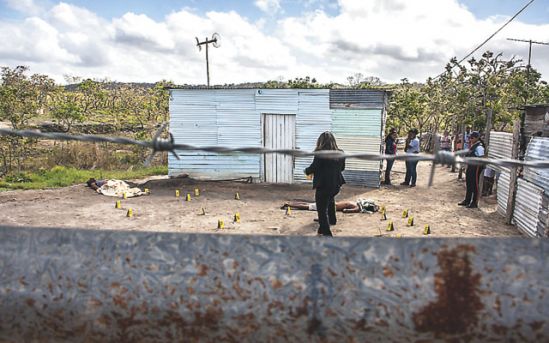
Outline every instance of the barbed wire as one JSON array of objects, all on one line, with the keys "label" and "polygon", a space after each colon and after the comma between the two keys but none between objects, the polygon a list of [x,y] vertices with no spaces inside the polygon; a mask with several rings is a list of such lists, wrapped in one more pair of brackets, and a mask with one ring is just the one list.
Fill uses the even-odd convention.
[{"label": "barbed wire", "polygon": [[[77,135],[56,132],[48,133],[32,130],[17,130],[0,128],[0,136],[12,136],[62,141],[77,141],[97,143],[109,143],[139,146],[153,150],[151,154],[145,161],[145,165],[149,165],[156,153],[166,151],[172,153],[176,159],[180,159],[175,151],[199,151],[223,154],[241,153],[248,154],[282,154],[297,157],[319,157],[331,159],[357,159],[373,161],[392,160],[417,161],[429,161],[436,165],[446,165],[451,166],[456,164],[465,165],[488,165],[511,168],[515,167],[549,169],[549,160],[532,160],[526,161],[510,159],[498,159],[482,157],[474,157],[464,156],[469,152],[465,150],[456,152],[440,151],[435,150],[434,154],[427,154],[423,153],[413,154],[390,155],[378,153],[346,153],[342,151],[318,151],[308,152],[298,149],[269,149],[261,147],[236,147],[232,148],[221,146],[197,146],[186,144],[176,144],[171,133],[169,140],[160,136],[168,124],[164,123],[156,133],[151,141],[141,141],[123,137],[113,137],[87,134]],[[428,186],[432,185],[434,173],[434,168],[432,168]]]}]

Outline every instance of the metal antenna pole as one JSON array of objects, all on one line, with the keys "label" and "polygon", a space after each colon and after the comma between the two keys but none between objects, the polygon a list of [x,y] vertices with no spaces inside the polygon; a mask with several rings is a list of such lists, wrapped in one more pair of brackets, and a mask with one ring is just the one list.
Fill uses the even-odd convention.
[{"label": "metal antenna pole", "polygon": [[[209,88],[210,84],[210,80],[209,67],[209,57],[208,50],[209,52],[208,45],[209,44],[204,44],[207,46],[205,47],[206,53],[206,61],[207,79],[207,85]],[[207,37],[206,40],[207,42]]]},{"label": "metal antenna pole", "polygon": [[209,61],[209,44],[211,44],[216,48],[220,46],[219,41],[220,36],[216,33],[214,33],[211,39],[206,38],[205,40],[201,42],[196,38],[197,45],[200,52],[202,44],[203,45],[205,45],[206,61],[207,83],[207,87],[210,87],[210,82]]}]

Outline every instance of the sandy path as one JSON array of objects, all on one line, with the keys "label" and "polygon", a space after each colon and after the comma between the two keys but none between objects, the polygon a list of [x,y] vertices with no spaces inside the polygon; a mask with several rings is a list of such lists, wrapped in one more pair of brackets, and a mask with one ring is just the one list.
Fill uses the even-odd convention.
[{"label": "sandy path", "polygon": [[[317,217],[315,212],[294,210],[289,217],[280,207],[284,201],[294,199],[314,199],[314,192],[309,185],[283,185],[249,184],[237,182],[205,182],[188,179],[150,180],[147,185],[151,190],[151,195],[122,201],[124,210],[114,209],[115,198],[100,196],[82,185],[56,189],[36,191],[12,191],[0,193],[0,222],[4,225],[133,230],[154,231],[195,232],[253,234],[315,235],[317,224],[312,220]],[[386,207],[389,220],[393,220],[396,230],[391,233],[385,231],[388,222],[380,221],[380,214],[343,214],[338,212],[338,224],[332,228],[336,236],[372,236],[381,234],[392,236],[422,236],[424,224],[430,224],[433,236],[469,237],[484,236],[520,236],[519,232],[512,226],[504,225],[504,219],[495,212],[496,200],[493,196],[482,202],[480,209],[466,209],[456,204],[464,198],[465,186],[463,181],[457,181],[457,176],[444,167],[438,167],[434,186],[428,189],[427,182],[430,164],[421,162],[418,167],[419,179],[417,188],[397,186],[372,190],[368,188],[345,186],[336,200],[354,200],[358,198],[369,198]],[[188,202],[174,196],[175,189],[180,189],[182,194],[193,193],[194,188],[199,188],[202,194]],[[394,183],[398,184],[403,178],[404,162],[396,162],[394,170]],[[406,221],[401,217],[403,209],[409,209],[410,214],[414,216],[415,226],[407,228]],[[242,222],[238,224],[231,222],[235,212],[240,212]],[[217,231],[218,219],[224,220],[226,229]],[[130,206],[136,214],[131,218],[126,218],[126,210]],[[242,200],[235,200],[234,195],[238,191]],[[200,215],[202,207],[208,214]]]}]

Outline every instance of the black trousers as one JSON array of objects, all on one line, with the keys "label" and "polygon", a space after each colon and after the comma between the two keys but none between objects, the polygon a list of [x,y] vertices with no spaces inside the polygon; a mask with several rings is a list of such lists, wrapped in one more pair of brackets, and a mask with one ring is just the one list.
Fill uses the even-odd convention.
[{"label": "black trousers", "polygon": [[465,204],[473,204],[477,205],[479,196],[480,196],[479,191],[479,179],[482,173],[482,166],[477,166],[471,165],[467,167],[466,174],[466,191]]},{"label": "black trousers", "polygon": [[387,160],[386,163],[385,178],[384,180],[385,184],[390,184],[391,182],[390,175],[394,162],[394,160],[390,159],[392,160]]},{"label": "black trousers", "polygon": [[339,188],[333,189],[328,189],[316,188],[315,199],[317,210],[319,225],[318,233],[327,236],[332,236],[332,233],[330,229],[330,225],[335,225],[337,221],[336,216],[335,200],[335,196],[339,193],[340,189]]}]

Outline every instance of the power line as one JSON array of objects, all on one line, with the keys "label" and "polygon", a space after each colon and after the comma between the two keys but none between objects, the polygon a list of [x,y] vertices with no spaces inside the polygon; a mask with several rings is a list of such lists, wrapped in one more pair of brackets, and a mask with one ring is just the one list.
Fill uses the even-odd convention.
[{"label": "power line", "polygon": [[[456,65],[460,64],[469,57],[477,51],[498,33],[504,28],[511,22],[530,5],[536,0],[531,0],[525,5],[512,17],[503,25],[496,31],[485,40],[473,50],[459,61],[458,61]],[[437,79],[445,73],[446,72],[441,73],[433,79]],[[455,68],[454,67],[453,65],[451,69]]]}]

